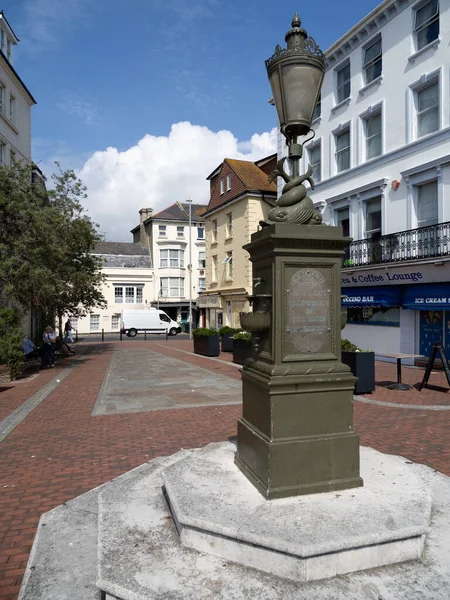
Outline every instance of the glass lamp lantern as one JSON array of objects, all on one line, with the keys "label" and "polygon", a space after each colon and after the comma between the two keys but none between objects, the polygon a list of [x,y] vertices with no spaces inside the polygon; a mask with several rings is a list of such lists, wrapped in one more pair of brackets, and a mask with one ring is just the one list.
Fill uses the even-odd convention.
[{"label": "glass lamp lantern", "polygon": [[314,111],[319,98],[325,67],[325,59],[322,52],[314,41],[301,26],[301,22],[296,12],[292,21],[292,27],[286,34],[287,48],[282,48],[278,45],[273,56],[265,62],[282,133],[286,138],[289,145],[296,144],[298,136],[307,135],[310,129]]}]

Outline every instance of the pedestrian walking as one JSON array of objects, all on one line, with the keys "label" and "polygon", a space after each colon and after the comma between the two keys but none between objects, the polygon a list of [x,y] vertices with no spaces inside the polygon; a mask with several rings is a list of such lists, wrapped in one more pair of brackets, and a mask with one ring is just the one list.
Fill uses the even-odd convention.
[{"label": "pedestrian walking", "polygon": [[64,333],[64,341],[68,341],[73,344],[74,342],[72,334],[72,326],[69,318],[65,324]]},{"label": "pedestrian walking", "polygon": [[53,345],[56,341],[56,335],[54,330],[49,324],[44,330],[42,339],[43,343],[43,350],[44,366],[51,368],[55,368],[55,363]]}]

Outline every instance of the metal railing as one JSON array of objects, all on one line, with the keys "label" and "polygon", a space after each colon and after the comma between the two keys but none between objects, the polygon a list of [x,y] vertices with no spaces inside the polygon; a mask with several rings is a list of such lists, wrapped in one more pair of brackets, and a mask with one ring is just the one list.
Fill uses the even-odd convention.
[{"label": "metal railing", "polygon": [[450,256],[450,222],[438,224],[381,236],[377,238],[358,240],[351,242],[343,258],[342,264],[344,268],[403,261],[428,258]]}]

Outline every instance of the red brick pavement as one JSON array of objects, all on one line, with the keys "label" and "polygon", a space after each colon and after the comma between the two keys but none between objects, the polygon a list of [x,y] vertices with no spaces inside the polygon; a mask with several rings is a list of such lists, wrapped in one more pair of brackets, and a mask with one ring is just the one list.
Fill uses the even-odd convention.
[{"label": "red brick pavement", "polygon": [[[93,346],[84,345],[85,351],[94,350],[30,415],[9,434],[1,445],[0,470],[2,476],[0,489],[0,600],[13,600],[17,597],[38,521],[42,513],[157,456],[171,454],[182,448],[198,447],[210,442],[223,440],[236,434],[236,422],[242,410],[239,405],[180,409],[135,414],[94,417],[90,416],[115,343],[106,343]],[[411,460],[423,462],[450,476],[450,445],[449,439],[450,412],[399,408],[355,402],[355,429],[360,434],[362,443],[384,452],[403,455]],[[127,341],[122,348],[149,347],[156,351],[207,369],[235,378],[241,377],[235,366],[178,351],[192,349],[188,339],[153,342]],[[0,394],[0,405],[6,415],[56,375],[55,371],[46,371],[30,382],[16,385]],[[441,391],[427,389],[422,392],[423,404],[438,404],[443,396],[450,399],[442,374],[432,376],[433,382],[443,386]],[[409,394],[411,400],[420,392],[390,392],[381,386],[371,397],[380,401],[393,401],[394,394]],[[377,364],[377,380],[382,381],[395,380],[395,365]],[[421,380],[422,371],[404,368],[404,380]],[[221,360],[230,361],[230,355],[221,355]]]}]

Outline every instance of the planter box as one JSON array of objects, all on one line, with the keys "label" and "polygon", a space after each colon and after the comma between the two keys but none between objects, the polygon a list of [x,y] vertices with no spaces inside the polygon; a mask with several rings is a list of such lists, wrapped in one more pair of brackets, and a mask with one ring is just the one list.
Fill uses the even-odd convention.
[{"label": "planter box", "polygon": [[252,342],[241,339],[236,339],[238,340],[233,340],[233,362],[237,364],[244,365],[248,359],[252,358]]},{"label": "planter box", "polygon": [[358,394],[372,393],[375,389],[375,352],[343,352],[341,353],[341,357],[342,362],[350,367],[352,373],[357,379],[355,386],[355,393]]},{"label": "planter box", "polygon": [[206,356],[218,356],[220,353],[220,349],[219,336],[208,336],[194,337],[194,353]]},{"label": "planter box", "polygon": [[233,352],[233,343],[234,341],[232,335],[231,335],[226,334],[221,336],[221,351],[224,352]]}]

